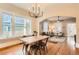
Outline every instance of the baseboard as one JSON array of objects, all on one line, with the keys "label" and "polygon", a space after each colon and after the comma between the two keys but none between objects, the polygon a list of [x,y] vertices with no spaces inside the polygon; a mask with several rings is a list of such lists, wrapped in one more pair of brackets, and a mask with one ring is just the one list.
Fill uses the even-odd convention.
[{"label": "baseboard", "polygon": [[76,43],[76,48],[79,48],[79,43]]}]

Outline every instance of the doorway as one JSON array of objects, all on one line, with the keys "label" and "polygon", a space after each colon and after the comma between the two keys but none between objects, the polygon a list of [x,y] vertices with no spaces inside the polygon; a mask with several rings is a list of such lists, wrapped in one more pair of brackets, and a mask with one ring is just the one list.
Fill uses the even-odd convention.
[{"label": "doorway", "polygon": [[74,47],[76,43],[76,38],[75,40],[76,32],[76,22],[72,23],[68,23],[67,26],[67,42],[69,45],[70,46]]},{"label": "doorway", "polygon": [[[52,16],[52,17],[50,17],[40,22],[40,32],[39,33],[42,33],[42,32],[48,32],[48,34],[52,38],[51,41],[57,41],[57,42],[60,42],[61,41],[61,42],[64,42],[67,41],[68,44],[74,46],[76,41],[76,39],[73,37],[76,36],[76,18],[75,17],[71,17],[71,16]],[[47,25],[45,24],[45,27],[43,26],[43,23],[47,21],[48,23]],[[55,40],[54,38],[56,38]],[[63,38],[62,40],[61,38]],[[44,29],[46,29],[44,30]],[[43,30],[44,30],[44,31]],[[45,31],[46,30],[46,31]]]}]

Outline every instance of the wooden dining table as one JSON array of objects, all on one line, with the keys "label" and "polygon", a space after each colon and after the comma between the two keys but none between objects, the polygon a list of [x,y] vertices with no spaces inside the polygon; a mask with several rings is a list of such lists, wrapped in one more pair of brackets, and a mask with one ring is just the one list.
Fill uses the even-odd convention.
[{"label": "wooden dining table", "polygon": [[29,54],[29,51],[32,44],[36,42],[44,40],[49,38],[49,36],[44,36],[40,35],[38,36],[34,36],[28,37],[20,38],[21,41],[25,43],[24,44],[28,45],[27,53]]}]

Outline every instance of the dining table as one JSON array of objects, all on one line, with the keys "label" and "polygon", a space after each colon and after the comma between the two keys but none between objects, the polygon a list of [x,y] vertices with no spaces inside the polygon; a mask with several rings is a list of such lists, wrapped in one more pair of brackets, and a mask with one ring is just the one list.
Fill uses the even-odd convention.
[{"label": "dining table", "polygon": [[[38,36],[30,36],[30,37],[24,37],[24,38],[20,38],[20,39],[23,42],[23,44],[25,44],[28,45],[27,54],[30,54],[30,52],[29,51],[32,44],[40,41],[45,40],[49,38],[49,36],[42,36],[42,35],[38,35]],[[26,50],[26,49],[25,49]],[[26,52],[26,51],[25,52]]]}]

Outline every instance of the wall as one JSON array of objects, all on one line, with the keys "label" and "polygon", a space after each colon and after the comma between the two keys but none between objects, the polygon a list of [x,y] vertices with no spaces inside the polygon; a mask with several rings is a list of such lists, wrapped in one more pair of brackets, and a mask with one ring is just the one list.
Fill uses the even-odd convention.
[{"label": "wall", "polygon": [[[70,16],[70,17],[76,17],[76,27],[77,27],[77,43],[79,43],[79,31],[78,30],[79,30],[79,4],[53,4],[53,3],[52,4],[46,4],[46,6],[45,6],[46,8],[44,9],[44,14],[43,17],[41,17],[37,19],[30,18],[32,19],[32,30],[35,30],[38,31],[39,34],[39,22],[45,19],[52,16]],[[7,11],[10,11],[13,12],[14,14],[19,14],[19,15],[27,16],[29,18],[29,16],[27,16],[27,12],[24,10],[20,8],[17,7],[10,4],[0,4],[0,8],[1,10],[7,10]],[[0,30],[1,30],[1,27]],[[43,5],[43,4],[42,4]],[[41,6],[42,7],[42,6]],[[44,6],[43,7],[44,7]],[[47,7],[46,6],[47,6]],[[1,22],[0,22],[1,23]],[[1,26],[1,25],[0,25]]]},{"label": "wall", "polygon": [[6,3],[2,3],[2,5],[0,2],[0,10],[4,11],[8,11],[9,13],[13,13],[15,15],[19,15],[26,16],[26,11],[13,5],[11,4]]}]

